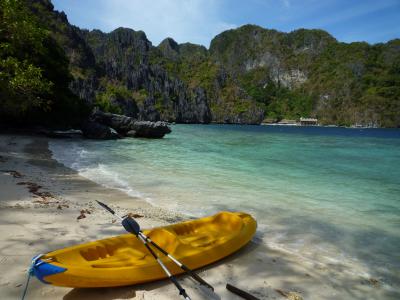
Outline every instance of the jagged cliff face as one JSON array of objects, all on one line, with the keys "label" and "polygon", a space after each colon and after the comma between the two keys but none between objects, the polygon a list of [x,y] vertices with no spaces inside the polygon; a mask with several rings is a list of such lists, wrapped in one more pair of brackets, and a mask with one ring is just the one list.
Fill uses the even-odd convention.
[{"label": "jagged cliff face", "polygon": [[85,101],[92,103],[112,112],[122,113],[135,118],[154,121],[161,120],[184,123],[206,123],[213,122],[258,124],[264,119],[298,118],[302,116],[317,116],[323,123],[346,124],[367,124],[381,126],[400,126],[400,40],[395,40],[385,44],[369,45],[365,43],[341,44],[323,30],[308,30],[302,29],[287,33],[269,30],[253,25],[248,25],[221,33],[212,40],[209,50],[202,46],[189,43],[179,44],[169,37],[154,47],[143,32],[125,28],[119,28],[109,33],[104,33],[98,30],[86,31],[70,25],[65,14],[54,11],[50,1],[37,1],[28,1],[33,9],[50,27],[57,41],[61,44],[70,60],[70,68],[74,79],[70,86],[73,92]]},{"label": "jagged cliff face", "polygon": [[[160,65],[150,63],[155,50],[151,43],[143,32],[125,28],[119,28],[106,35],[98,30],[90,31],[82,31],[82,35],[92,50],[96,60],[97,72],[100,83],[96,94],[107,93],[107,85],[122,86],[132,94],[123,101],[117,101],[112,104],[119,106],[128,115],[144,120],[156,121],[161,120],[184,123],[209,123],[211,119],[209,106],[204,91],[200,88],[190,88],[180,79],[172,76]],[[169,59],[173,59],[174,50],[169,51],[168,44],[160,54]],[[129,103],[137,107],[137,111],[127,108]],[[176,43],[171,47],[179,47]]]}]

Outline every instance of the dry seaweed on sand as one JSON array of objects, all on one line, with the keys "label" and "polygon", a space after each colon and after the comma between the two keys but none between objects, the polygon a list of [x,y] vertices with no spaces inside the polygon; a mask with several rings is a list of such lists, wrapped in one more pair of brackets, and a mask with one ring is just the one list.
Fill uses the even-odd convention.
[{"label": "dry seaweed on sand", "polygon": [[77,221],[78,220],[85,218],[86,218],[86,214],[90,214],[93,213],[89,210],[87,209],[83,209],[80,211],[80,215],[77,217]]},{"label": "dry seaweed on sand", "polygon": [[1,170],[1,172],[6,173],[7,173],[15,178],[22,178],[24,175],[17,171],[13,170]]},{"label": "dry seaweed on sand", "polygon": [[298,293],[289,291],[285,291],[280,289],[275,289],[276,292],[282,296],[290,300],[303,300],[303,299]]},{"label": "dry seaweed on sand", "polygon": [[135,213],[131,213],[131,212],[122,217],[126,218],[124,217],[137,218],[142,218],[145,216]]},{"label": "dry seaweed on sand", "polygon": [[[30,193],[31,193],[41,198],[42,198],[43,201],[48,202],[47,198],[55,198],[55,196],[49,192],[44,192],[38,190],[42,188],[42,186],[32,182],[19,182],[18,185],[26,185]],[[35,201],[33,202],[37,202],[39,201]],[[47,204],[49,203],[45,203],[43,204]]]}]

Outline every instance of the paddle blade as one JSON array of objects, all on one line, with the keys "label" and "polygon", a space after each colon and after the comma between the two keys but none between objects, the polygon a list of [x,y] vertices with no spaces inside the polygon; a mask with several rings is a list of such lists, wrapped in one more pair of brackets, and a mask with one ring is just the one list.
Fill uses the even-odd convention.
[{"label": "paddle blade", "polygon": [[206,296],[206,299],[219,300],[221,300],[221,298],[215,291],[204,285],[199,285],[199,289],[204,296]]},{"label": "paddle blade", "polygon": [[127,217],[123,219],[122,224],[126,231],[127,231],[137,236],[139,236],[138,235],[140,231],[140,227],[138,223],[132,218],[131,217]]},{"label": "paddle blade", "polygon": [[105,209],[111,213],[115,215],[115,211],[110,208],[109,206],[104,203],[97,200],[96,201],[97,203]]},{"label": "paddle blade", "polygon": [[227,282],[226,288],[231,292],[243,298],[243,299],[250,300],[260,300],[260,299],[232,285],[228,283]]}]

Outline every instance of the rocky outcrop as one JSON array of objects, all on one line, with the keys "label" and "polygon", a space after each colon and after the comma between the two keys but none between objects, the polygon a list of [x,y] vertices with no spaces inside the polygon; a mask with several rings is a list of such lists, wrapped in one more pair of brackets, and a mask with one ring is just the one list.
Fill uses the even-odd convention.
[{"label": "rocky outcrop", "polygon": [[70,138],[72,139],[81,138],[83,134],[81,130],[78,130],[71,129],[67,130],[45,130],[44,133],[47,136],[53,138],[67,139]]},{"label": "rocky outcrop", "polygon": [[115,139],[119,138],[119,136],[117,132],[113,129],[105,125],[104,125],[92,120],[87,120],[82,124],[81,129],[84,137],[91,139],[100,139],[104,140],[109,139]]},{"label": "rocky outcrop", "polygon": [[[129,99],[113,96],[108,97],[111,103],[121,108],[123,114],[142,120],[157,121],[165,121],[183,123],[210,123],[211,115],[206,92],[201,87],[191,88],[179,78],[170,75],[164,67],[154,61],[155,57],[171,60],[179,59],[180,51],[180,46],[170,38],[164,40],[158,48],[154,48],[143,32],[124,28],[119,28],[108,34],[97,30],[89,31],[82,31],[83,36],[92,49],[96,59],[100,75],[112,82],[118,81],[121,86],[130,91],[143,91],[142,99]],[[200,54],[203,49],[185,43],[183,47],[183,55],[188,55],[188,49],[196,49]],[[99,87],[99,92],[106,88]]]},{"label": "rocky outcrop", "polygon": [[135,137],[154,138],[161,138],[166,134],[167,134],[171,132],[171,130],[165,122],[157,121],[159,122],[141,121],[137,121],[132,123],[131,130],[127,132],[127,136]]},{"label": "rocky outcrop", "polygon": [[114,114],[110,113],[105,113],[97,110],[92,114],[91,119],[92,120],[96,122],[112,128],[118,132],[119,134],[124,135],[133,128],[132,127],[134,121],[135,120],[131,118],[123,115]]},{"label": "rocky outcrop", "polygon": [[122,136],[134,137],[155,138],[162,138],[166,134],[172,132],[167,123],[159,121],[158,122],[142,121],[138,121],[126,116],[98,111],[95,111],[91,117],[91,121],[113,129],[117,132]]},{"label": "rocky outcrop", "polygon": [[163,56],[169,59],[173,60],[177,60],[179,56],[179,46],[176,41],[175,41],[171,38],[165,38],[158,46]]}]

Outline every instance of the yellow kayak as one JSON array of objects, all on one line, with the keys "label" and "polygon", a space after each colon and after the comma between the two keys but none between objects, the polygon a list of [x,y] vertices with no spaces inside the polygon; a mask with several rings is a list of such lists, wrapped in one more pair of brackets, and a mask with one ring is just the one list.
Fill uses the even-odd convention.
[{"label": "yellow kayak", "polygon": [[[164,271],[138,238],[131,234],[122,235],[70,247],[45,254],[38,259],[33,269],[35,276],[43,282],[59,286],[74,287],[106,287],[132,285],[166,278]],[[250,241],[256,230],[256,222],[250,215],[243,213],[221,212],[213,216],[142,231],[152,240],[177,259],[192,269],[196,269],[222,259],[238,250]],[[172,274],[179,274],[184,272],[178,266],[156,249],[155,251]]]}]

